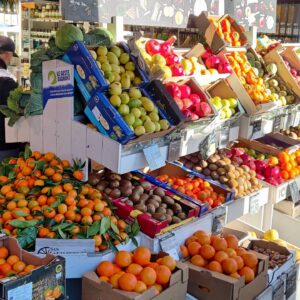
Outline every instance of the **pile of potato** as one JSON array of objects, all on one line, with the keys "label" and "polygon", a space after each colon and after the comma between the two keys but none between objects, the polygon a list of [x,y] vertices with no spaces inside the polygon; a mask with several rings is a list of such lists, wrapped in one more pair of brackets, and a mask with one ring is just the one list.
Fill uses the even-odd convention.
[{"label": "pile of potato", "polygon": [[287,261],[288,257],[286,254],[281,254],[278,252],[270,249],[266,249],[258,247],[259,246],[255,246],[254,245],[253,250],[257,252],[265,255],[269,257],[269,267],[270,269],[274,269],[275,267],[279,267],[285,263]]},{"label": "pile of potato", "polygon": [[290,128],[286,130],[282,130],[280,131],[281,133],[290,137],[296,140],[299,140],[300,138],[300,126],[296,126],[298,127],[290,127]]},{"label": "pile of potato", "polygon": [[221,153],[217,153],[210,156],[207,160],[203,160],[200,153],[193,153],[195,154],[188,155],[180,159],[184,166],[195,171],[213,179],[214,180],[226,185],[232,189],[235,193],[237,198],[245,196],[257,190],[261,189],[262,186],[259,182],[256,177],[256,172],[245,165],[238,165],[233,163],[225,154]]}]

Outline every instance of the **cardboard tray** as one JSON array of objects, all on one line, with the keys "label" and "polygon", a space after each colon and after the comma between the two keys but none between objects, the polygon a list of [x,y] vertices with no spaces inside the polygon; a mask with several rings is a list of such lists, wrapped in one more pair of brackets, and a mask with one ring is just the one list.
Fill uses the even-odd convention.
[{"label": "cardboard tray", "polygon": [[[217,16],[208,16],[206,12],[202,12],[199,16],[193,19],[193,27],[198,28],[200,34],[204,37],[206,42],[211,49],[214,53],[218,53],[228,47],[235,49],[239,49],[244,46],[247,46],[248,44],[247,38],[243,31],[242,27],[238,25],[238,24],[233,18],[226,14],[221,17]],[[216,33],[217,27],[209,19],[213,19],[216,21],[221,21],[227,19],[230,21],[231,25],[240,35],[241,47],[233,47]]]},{"label": "cardboard tray", "polygon": [[[176,224],[169,225],[167,220],[161,221],[156,220],[152,217],[147,214],[135,209],[134,207],[125,203],[127,198],[113,200],[112,202],[116,209],[115,211],[119,217],[132,223],[136,217],[137,218],[141,231],[146,234],[152,238],[161,233],[161,232],[165,233],[189,222],[193,220],[194,218],[199,216],[200,212],[199,206],[196,205],[184,199],[165,189],[164,190],[166,195],[172,198],[181,205],[184,213],[186,213],[187,218]],[[152,189],[157,188],[154,185]]]},{"label": "cardboard tray", "polygon": [[41,295],[44,295],[47,291],[52,290],[56,287],[60,288],[61,294],[57,300],[62,300],[66,298],[65,259],[60,256],[56,256],[48,254],[42,258],[39,257],[22,249],[15,238],[9,237],[1,237],[0,242],[0,246],[8,247],[10,255],[16,255],[27,264],[32,264],[38,266],[40,266],[27,275],[20,277],[12,276],[0,280],[0,298],[5,300],[16,299],[22,299],[22,297],[29,297],[33,299],[41,299]]},{"label": "cardboard tray", "polygon": [[281,47],[278,47],[267,53],[264,57],[265,62],[268,63],[274,63],[277,65],[278,71],[279,76],[281,77],[289,89],[290,88],[299,98],[300,96],[300,87],[285,65],[283,58],[284,57],[290,62],[291,66],[297,69],[299,69],[300,67],[299,62],[299,58],[292,55],[291,52],[292,51],[289,47],[285,49]]},{"label": "cardboard tray", "polygon": [[258,268],[258,274],[254,280],[246,285],[245,284],[244,277],[240,277],[239,279],[235,279],[229,276],[205,269],[194,265],[189,262],[186,262],[189,268],[189,272],[188,293],[197,298],[203,300],[236,300],[240,299],[245,300],[251,300],[261,293],[268,285],[267,277],[268,263],[268,257],[255,252],[259,259]]},{"label": "cardboard tray", "polygon": [[268,280],[269,284],[274,284],[282,275],[287,273],[291,266],[295,265],[294,253],[293,253],[286,248],[279,245],[273,242],[262,240],[251,240],[248,245],[247,248],[253,250],[253,247],[256,246],[260,248],[266,249],[270,249],[278,252],[281,254],[288,255],[287,260],[285,263],[278,267],[278,266],[273,269],[269,269],[268,272]]},{"label": "cardboard tray", "polygon": [[89,272],[84,275],[82,281],[82,300],[97,300],[102,299],[125,300],[163,300],[168,299],[177,300],[181,300],[185,299],[187,290],[188,276],[188,269],[186,265],[180,262],[177,262],[177,267],[176,272],[172,274],[169,287],[164,290],[163,292],[156,296],[156,292],[154,288],[150,288],[145,293],[139,294],[132,292],[128,292],[122,291],[118,289],[113,289],[110,283],[100,282],[98,277],[95,272]]},{"label": "cardboard tray", "polygon": [[[135,139],[135,141],[139,141],[150,140],[155,138],[164,136],[169,133],[174,129],[172,127],[166,130],[154,133],[149,134],[145,134],[137,138],[134,132],[130,128],[116,109],[116,108],[112,106],[105,92],[100,90],[98,90],[89,102],[84,111],[85,114],[89,119],[94,126],[103,134],[110,137],[112,139],[124,144],[128,143],[130,140]],[[171,126],[173,125],[162,110],[158,107],[159,116],[163,118],[168,120]],[[148,97],[154,103],[153,97],[150,96],[145,89],[141,88],[142,95]]]},{"label": "cardboard tray", "polygon": [[202,174],[194,173],[190,170],[186,168],[175,163],[167,163],[165,166],[157,170],[151,172],[143,173],[146,179],[152,183],[159,186],[164,188],[197,205],[200,207],[200,216],[208,212],[208,205],[205,203],[200,202],[200,201],[189,196],[174,189],[166,183],[159,181],[156,177],[160,175],[165,174],[171,176],[179,176],[194,177],[198,177],[204,179],[209,182],[215,191],[219,193],[223,193],[225,196],[225,202],[231,202],[234,198],[234,192],[227,187],[221,184],[215,182],[211,180],[205,178]]}]

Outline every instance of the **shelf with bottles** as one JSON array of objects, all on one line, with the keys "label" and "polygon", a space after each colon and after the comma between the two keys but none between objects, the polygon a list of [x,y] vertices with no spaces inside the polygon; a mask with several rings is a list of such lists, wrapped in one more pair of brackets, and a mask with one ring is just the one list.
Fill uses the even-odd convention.
[{"label": "shelf with bottles", "polygon": [[[18,6],[18,5],[19,4],[15,3],[10,4],[12,5],[6,4],[1,1],[0,4],[0,27],[3,28],[5,27],[7,32],[12,32],[11,29],[15,32],[15,27],[17,27],[19,23]],[[14,28],[9,28],[12,27]]]}]

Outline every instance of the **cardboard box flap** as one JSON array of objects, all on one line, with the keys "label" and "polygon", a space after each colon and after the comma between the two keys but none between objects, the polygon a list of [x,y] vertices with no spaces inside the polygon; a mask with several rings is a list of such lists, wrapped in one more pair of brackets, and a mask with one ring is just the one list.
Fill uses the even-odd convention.
[{"label": "cardboard box flap", "polygon": [[177,261],[177,268],[179,268],[182,272],[181,271],[182,275],[182,282],[184,282],[188,281],[189,276],[188,271],[189,269],[187,265],[179,261]]},{"label": "cardboard box flap", "polygon": [[32,254],[24,250],[22,250],[22,256],[23,260],[25,263],[29,262],[32,264],[39,266],[43,265],[45,267],[50,264],[55,260],[56,256],[55,256],[51,254],[47,253],[45,257],[42,258]]}]

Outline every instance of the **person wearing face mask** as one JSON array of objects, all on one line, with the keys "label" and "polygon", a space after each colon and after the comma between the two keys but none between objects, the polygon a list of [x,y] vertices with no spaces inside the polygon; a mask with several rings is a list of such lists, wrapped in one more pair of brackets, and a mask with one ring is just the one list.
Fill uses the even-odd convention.
[{"label": "person wearing face mask", "polygon": [[[15,53],[15,45],[13,41],[9,38],[4,36],[0,36],[0,105],[7,105],[7,100],[9,95],[11,91],[15,90],[18,86],[17,81],[13,74],[8,71],[8,67],[11,62],[13,57],[18,57]],[[5,117],[4,115],[0,113],[0,160],[1,160],[7,157],[12,156],[17,154],[19,149],[19,145],[15,143],[13,144],[9,143],[5,144],[5,125],[4,121]]]}]

